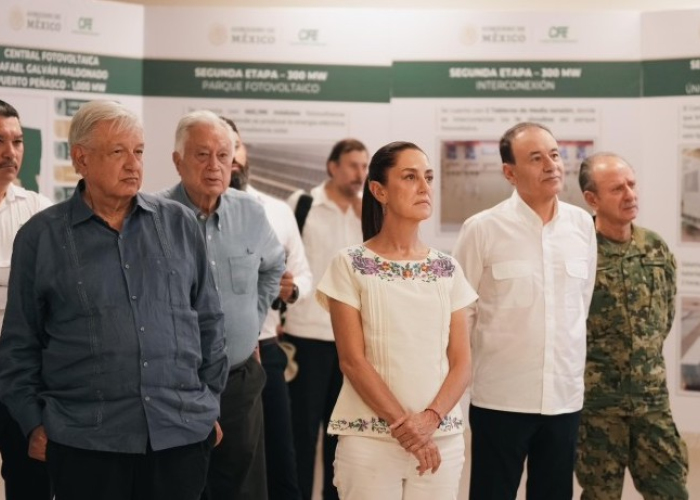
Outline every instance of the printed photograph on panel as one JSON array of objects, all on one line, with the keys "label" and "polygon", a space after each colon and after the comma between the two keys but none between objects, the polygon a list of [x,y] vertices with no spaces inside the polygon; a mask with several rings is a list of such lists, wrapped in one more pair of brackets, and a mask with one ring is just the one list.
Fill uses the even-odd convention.
[{"label": "printed photograph on panel", "polygon": [[[497,140],[443,140],[440,144],[440,225],[442,232],[457,232],[465,219],[508,198],[512,192],[512,187],[504,177]],[[563,188],[559,196],[560,200],[588,209],[578,186],[578,173],[581,161],[594,152],[594,140],[558,140],[560,152],[564,165],[564,179]]]},{"label": "printed photograph on panel", "polygon": [[71,197],[80,176],[76,173],[71,161],[68,143],[68,135],[72,116],[76,113],[80,106],[89,101],[84,99],[77,99],[65,97],[54,97],[54,114],[53,131],[54,135],[53,150],[53,180],[54,190],[53,197],[56,202],[63,201]]},{"label": "printed photograph on panel", "polygon": [[681,232],[681,243],[700,243],[700,147],[682,148],[681,153]]},{"label": "printed photograph on panel", "polygon": [[687,391],[700,392],[700,297],[696,297],[686,296],[681,298],[681,383],[681,389]]},{"label": "printed photograph on panel", "polygon": [[326,162],[334,143],[274,143],[252,142],[246,141],[247,154],[250,176],[249,180],[253,187],[272,196],[285,200],[294,192],[301,189],[307,192],[327,179]]}]

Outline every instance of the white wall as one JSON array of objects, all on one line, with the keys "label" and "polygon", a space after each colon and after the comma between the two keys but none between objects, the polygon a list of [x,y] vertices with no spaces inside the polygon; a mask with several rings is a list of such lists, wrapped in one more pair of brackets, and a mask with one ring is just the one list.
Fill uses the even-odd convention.
[{"label": "white wall", "polygon": [[640,11],[668,10],[700,7],[700,0],[573,0],[566,2],[559,0],[537,0],[526,3],[521,0],[433,0],[429,2],[422,0],[120,0],[126,3],[149,5],[162,5],[179,6],[188,5],[242,7],[329,7],[358,8],[368,7],[383,8],[460,8],[472,10],[486,10],[493,11],[504,10],[529,11],[548,10],[569,11],[592,10],[612,10],[627,9]]}]

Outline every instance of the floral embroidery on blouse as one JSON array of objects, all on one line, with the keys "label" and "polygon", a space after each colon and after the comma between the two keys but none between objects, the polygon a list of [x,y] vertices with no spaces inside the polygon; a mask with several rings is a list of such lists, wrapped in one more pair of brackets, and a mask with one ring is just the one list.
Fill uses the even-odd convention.
[{"label": "floral embroidery on blouse", "polygon": [[[391,433],[388,422],[384,420],[373,416],[370,420],[360,418],[350,421],[343,419],[329,421],[329,429],[332,431],[346,431],[351,430],[357,432],[369,432],[387,435]],[[464,424],[463,419],[448,414],[439,425],[438,429],[443,432],[462,429]]]},{"label": "floral embroidery on blouse", "polygon": [[368,431],[380,434],[390,434],[389,424],[385,420],[375,417],[373,417],[369,420],[358,418],[352,421],[348,421],[344,419],[329,421],[329,429],[336,431],[340,431],[353,430],[359,432],[363,432]]},{"label": "floral embroidery on blouse", "polygon": [[458,418],[454,416],[448,415],[442,420],[439,426],[439,430],[444,432],[461,429],[463,428],[464,423],[462,418]]},{"label": "floral embroidery on blouse", "polygon": [[437,258],[429,257],[423,261],[409,261],[404,264],[383,259],[378,256],[365,257],[366,248],[362,246],[350,249],[348,254],[352,259],[352,266],[355,271],[365,275],[373,275],[383,280],[392,281],[400,279],[406,279],[420,280],[426,282],[433,282],[442,277],[452,277],[455,267],[451,259],[437,251]]}]

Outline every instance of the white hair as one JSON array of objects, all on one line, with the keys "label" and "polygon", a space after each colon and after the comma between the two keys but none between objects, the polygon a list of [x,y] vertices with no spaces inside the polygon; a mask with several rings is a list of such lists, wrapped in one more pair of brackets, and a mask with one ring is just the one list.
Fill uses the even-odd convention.
[{"label": "white hair", "polygon": [[227,123],[220,117],[214,113],[208,110],[196,110],[184,115],[180,120],[177,126],[175,136],[175,144],[174,149],[179,155],[184,155],[184,150],[191,128],[198,125],[206,124],[222,130],[231,139],[232,150],[235,149],[236,140],[233,131]]}]

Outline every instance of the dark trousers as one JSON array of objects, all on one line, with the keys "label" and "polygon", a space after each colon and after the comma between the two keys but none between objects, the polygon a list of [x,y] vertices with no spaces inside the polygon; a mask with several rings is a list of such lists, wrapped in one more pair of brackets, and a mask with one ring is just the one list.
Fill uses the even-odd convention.
[{"label": "dark trousers", "polygon": [[284,373],[287,363],[287,357],[276,339],[267,339],[260,342],[260,352],[262,363],[267,379],[262,394],[264,418],[265,440],[265,453],[267,470],[268,500],[301,500],[301,495],[298,484],[296,457],[293,440],[290,403],[288,387],[284,377]]},{"label": "dark trousers", "polygon": [[28,441],[18,424],[10,415],[5,405],[0,404],[0,453],[2,457],[2,475],[5,487],[5,500],[48,500],[52,497],[48,473],[44,463],[30,458],[28,454]]},{"label": "dark trousers", "polygon": [[469,415],[472,436],[471,461],[470,500],[515,500],[522,475],[524,463],[527,457],[527,474],[526,495],[529,500],[571,500],[573,493],[573,474],[575,459],[577,434],[581,411],[554,416],[500,411],[485,409],[471,405]]},{"label": "dark trousers", "polygon": [[320,428],[323,426],[323,459],[324,471],[323,494],[324,500],[338,500],[338,494],[333,482],[333,464],[337,442],[337,436],[331,436],[325,432],[342,384],[342,374],[340,370],[335,342],[308,339],[287,335],[286,339],[297,347],[295,358],[299,367],[299,372],[289,385],[295,446],[297,457],[299,483],[303,500],[310,500],[312,495],[316,447]]},{"label": "dark trousers", "polygon": [[206,490],[202,500],[267,500],[267,493],[264,446],[264,429],[261,393],[265,383],[265,373],[259,362],[251,356],[241,367],[230,371],[226,386],[220,398],[221,406],[219,421],[223,432],[223,438],[220,444],[212,451]]},{"label": "dark trousers", "polygon": [[145,454],[120,453],[86,450],[76,448],[49,441],[47,448],[47,461],[49,473],[54,486],[56,500],[198,500],[205,486],[210,453],[216,437],[213,431],[206,440],[197,443],[154,452],[149,446]]}]

